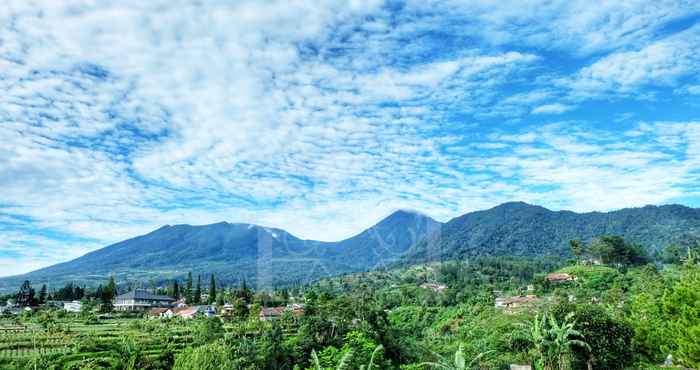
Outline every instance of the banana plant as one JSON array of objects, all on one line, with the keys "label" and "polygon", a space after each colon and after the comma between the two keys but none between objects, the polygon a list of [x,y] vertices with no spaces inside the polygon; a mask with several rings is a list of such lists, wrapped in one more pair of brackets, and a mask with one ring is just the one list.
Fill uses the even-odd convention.
[{"label": "banana plant", "polygon": [[[352,351],[348,351],[342,357],[334,370],[345,370],[352,356]],[[326,370],[321,364],[317,354],[313,349],[311,355],[313,365],[315,370]]]},{"label": "banana plant", "polygon": [[453,357],[452,361],[448,360],[444,358],[439,362],[425,362],[420,364],[420,366],[427,366],[440,369],[449,370],[465,370],[470,368],[478,361],[483,357],[488,354],[495,351],[489,351],[481,353],[475,357],[468,363],[465,356],[463,347],[461,344],[458,349],[455,353]]}]

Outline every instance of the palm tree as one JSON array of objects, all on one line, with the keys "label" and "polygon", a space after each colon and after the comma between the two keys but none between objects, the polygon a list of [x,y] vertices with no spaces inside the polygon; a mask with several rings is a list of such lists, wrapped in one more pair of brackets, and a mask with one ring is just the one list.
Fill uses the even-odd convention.
[{"label": "palm tree", "polygon": [[453,360],[451,362],[445,358],[441,358],[441,362],[425,362],[420,364],[420,366],[428,366],[441,369],[448,370],[465,370],[472,367],[472,365],[484,356],[494,351],[489,351],[481,353],[475,357],[467,364],[466,359],[464,353],[463,347],[460,343],[459,349],[455,352]]},{"label": "palm tree", "polygon": [[571,351],[572,346],[579,346],[590,349],[589,345],[583,341],[575,338],[582,338],[581,333],[574,329],[576,323],[573,319],[573,313],[569,313],[564,319],[562,323],[559,323],[554,316],[544,313],[541,317],[537,315],[532,323],[525,325],[526,329],[524,333],[526,337],[534,346],[535,352],[539,357],[537,366],[545,370],[554,370],[552,369],[566,370],[568,366],[567,356]]}]

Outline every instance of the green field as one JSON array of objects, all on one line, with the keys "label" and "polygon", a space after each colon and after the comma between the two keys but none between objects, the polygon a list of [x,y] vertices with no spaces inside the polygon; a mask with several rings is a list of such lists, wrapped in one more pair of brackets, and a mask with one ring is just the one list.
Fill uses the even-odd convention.
[{"label": "green field", "polygon": [[139,351],[142,356],[153,358],[160,356],[171,356],[177,353],[192,342],[192,325],[183,321],[170,321],[131,319],[111,319],[101,320],[96,324],[87,324],[76,318],[58,319],[49,326],[24,320],[21,324],[7,319],[0,321],[0,368],[12,367],[14,363],[39,357],[59,369],[81,368],[88,364],[112,364],[132,355],[134,351]]}]

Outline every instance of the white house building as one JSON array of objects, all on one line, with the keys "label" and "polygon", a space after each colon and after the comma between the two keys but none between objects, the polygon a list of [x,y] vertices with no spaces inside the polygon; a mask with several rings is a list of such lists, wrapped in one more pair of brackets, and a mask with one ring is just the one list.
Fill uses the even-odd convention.
[{"label": "white house building", "polygon": [[141,311],[156,307],[171,307],[175,299],[168,296],[153,294],[144,289],[136,289],[127,293],[117,296],[114,301],[114,309],[120,311]]},{"label": "white house building", "polygon": [[72,301],[70,302],[64,302],[63,305],[63,309],[68,312],[80,312],[82,309],[82,303],[79,301]]}]

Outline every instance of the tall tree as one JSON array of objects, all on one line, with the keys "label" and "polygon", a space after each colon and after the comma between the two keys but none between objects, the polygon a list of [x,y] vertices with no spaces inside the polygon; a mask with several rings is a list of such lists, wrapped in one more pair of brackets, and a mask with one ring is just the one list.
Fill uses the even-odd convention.
[{"label": "tall tree", "polygon": [[103,312],[111,312],[113,309],[113,301],[117,294],[117,289],[116,284],[113,277],[110,278],[106,286],[102,290],[98,297],[100,301],[100,310]]},{"label": "tall tree", "polygon": [[188,275],[186,281],[185,290],[184,295],[185,293],[186,302],[189,304],[193,303],[193,284],[192,273],[188,271]]},{"label": "tall tree", "polygon": [[572,253],[576,258],[577,262],[580,262],[580,258],[583,253],[583,249],[584,249],[583,243],[579,240],[570,240],[570,248]]},{"label": "tall tree", "polygon": [[35,291],[31,286],[30,282],[26,279],[22,284],[17,295],[17,304],[23,307],[36,306]]},{"label": "tall tree", "polygon": [[648,257],[643,249],[639,245],[626,242],[621,236],[602,236],[594,241],[591,247],[591,253],[600,258],[603,263],[621,266],[634,265],[642,265],[648,262]]},{"label": "tall tree", "polygon": [[172,294],[173,298],[178,299],[180,298],[180,293],[179,284],[177,280],[174,280],[172,286]]},{"label": "tall tree", "polygon": [[198,274],[197,284],[195,289],[194,296],[193,300],[195,304],[200,304],[201,302],[201,275]]},{"label": "tall tree", "polygon": [[115,281],[113,276],[110,276],[108,283],[105,289],[105,293],[108,294],[110,300],[111,300],[118,295],[118,289]]},{"label": "tall tree", "polygon": [[47,285],[45,284],[43,284],[40,290],[39,295],[39,304],[44,304],[46,303],[47,293]]},{"label": "tall tree", "polygon": [[216,302],[216,298],[217,294],[215,277],[214,274],[211,274],[210,279],[208,297],[208,304],[212,304],[212,303]]}]

